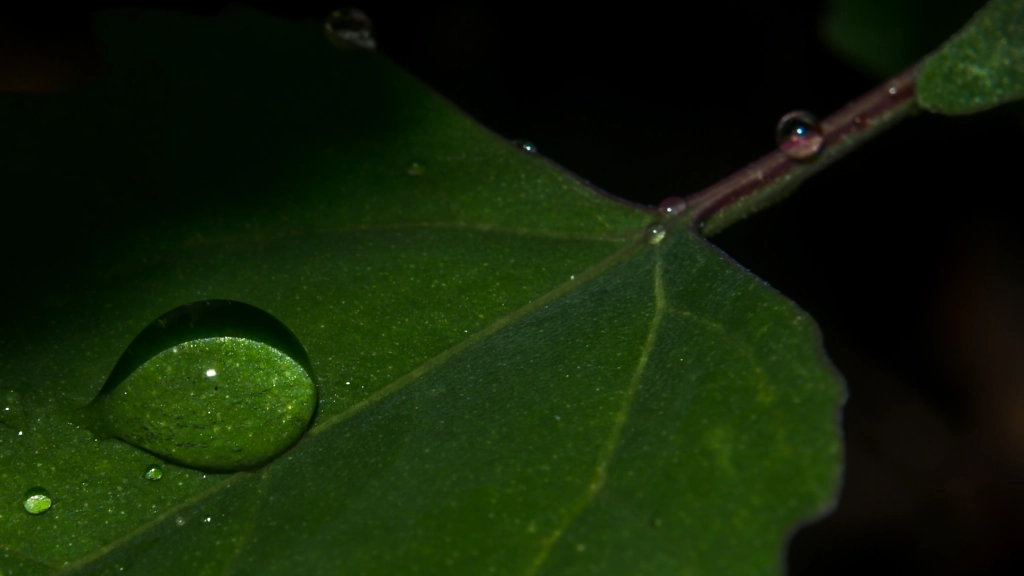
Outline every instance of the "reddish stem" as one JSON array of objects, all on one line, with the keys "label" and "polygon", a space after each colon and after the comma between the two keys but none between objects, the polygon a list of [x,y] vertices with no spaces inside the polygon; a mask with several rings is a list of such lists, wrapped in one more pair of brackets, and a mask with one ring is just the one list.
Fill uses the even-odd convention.
[{"label": "reddish stem", "polygon": [[[918,67],[915,65],[856,99],[822,121],[821,128],[824,140],[822,153],[808,161],[793,160],[780,150],[775,150],[711,186],[685,198],[687,209],[693,216],[693,224],[700,227],[716,216],[720,221],[707,233],[713,233],[791,191],[796,185],[903,118],[913,110],[915,81]],[[729,209],[760,192],[765,196],[756,206],[745,211],[738,209],[736,214],[728,214]]]}]

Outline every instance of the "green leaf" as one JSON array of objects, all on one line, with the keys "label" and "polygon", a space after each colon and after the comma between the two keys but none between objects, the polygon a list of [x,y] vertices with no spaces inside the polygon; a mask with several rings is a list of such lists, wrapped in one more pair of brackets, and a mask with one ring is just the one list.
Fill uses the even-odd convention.
[{"label": "green leaf", "polygon": [[972,19],[937,52],[923,63],[917,82],[917,99],[921,107],[932,112],[951,115],[971,114],[1024,98],[1024,0],[991,0]]},{"label": "green leaf", "polygon": [[[831,507],[841,463],[837,415],[843,386],[823,354],[815,324],[805,313],[694,234],[685,218],[656,224],[656,213],[609,199],[548,162],[490,134],[374,52],[336,49],[313,23],[285,23],[241,9],[208,20],[165,12],[128,10],[106,14],[98,23],[105,61],[103,78],[85,88],[57,95],[0,97],[2,182],[18,194],[21,215],[51,213],[58,224],[25,216],[8,220],[19,236],[54,240],[22,243],[25,285],[0,317],[0,385],[5,401],[0,440],[0,568],[5,574],[546,573],[778,573],[786,537],[796,525]],[[306,349],[320,396],[313,427],[294,447],[259,470],[217,475],[171,464],[118,439],[99,440],[70,422],[100,391],[125,348],[153,319],[180,305],[203,299],[240,300],[268,312],[288,326]],[[44,514],[30,515],[22,507],[26,489],[44,486],[54,503]],[[74,262],[47,277],[44,268],[66,252]],[[159,481],[144,478],[154,463],[163,466]]]},{"label": "green leaf", "polygon": [[828,0],[820,22],[819,32],[824,42],[838,55],[861,70],[880,78],[894,75],[912,64],[942,42],[979,8],[984,4],[983,0]]}]

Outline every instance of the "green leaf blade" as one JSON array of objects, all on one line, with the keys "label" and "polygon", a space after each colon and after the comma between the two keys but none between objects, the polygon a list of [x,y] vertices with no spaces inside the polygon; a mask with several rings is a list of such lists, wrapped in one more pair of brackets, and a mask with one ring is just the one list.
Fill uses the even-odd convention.
[{"label": "green leaf blade", "polygon": [[936,53],[926,59],[921,68],[917,83],[917,98],[921,107],[931,112],[950,115],[963,115],[976,113],[1024,98],[1024,3],[1019,0],[991,0],[955,35]]},{"label": "green leaf blade", "polygon": [[895,75],[924,56],[944,41],[984,4],[984,0],[829,0],[825,6],[819,26],[819,33],[825,44],[841,58],[865,72],[880,79]]},{"label": "green leaf blade", "polygon": [[[56,285],[41,285],[1,319],[0,387],[24,417],[5,417],[0,428],[0,569],[58,573],[245,574],[361,572],[652,573],[695,571],[777,572],[787,531],[831,504],[840,462],[836,411],[843,389],[822,353],[813,323],[789,302],[714,250],[681,222],[653,246],[644,236],[654,212],[611,201],[544,160],[507,145],[376,55],[334,50],[314,25],[283,24],[245,11],[210,21],[158,12],[125,11],[108,17],[102,32],[112,55],[107,77],[82,92],[38,99],[0,98],[0,112],[24,138],[0,156],[3,180],[29,192],[54,194],[71,189],[92,199],[124,199],[96,218],[127,222],[123,229],[94,239],[73,226],[52,231],[64,242],[88,241],[91,261]],[[290,328],[306,348],[321,395],[314,426],[294,448],[256,472],[209,474],[167,463],[159,482],[142,478],[157,458],[119,440],[98,441],[66,416],[94,398],[125,347],[149,322],[175,306],[201,299],[236,299],[268,311]],[[20,493],[30,485],[45,485],[55,499],[52,509],[37,517],[20,510]],[[169,199],[157,209],[131,199],[142,189]]]}]

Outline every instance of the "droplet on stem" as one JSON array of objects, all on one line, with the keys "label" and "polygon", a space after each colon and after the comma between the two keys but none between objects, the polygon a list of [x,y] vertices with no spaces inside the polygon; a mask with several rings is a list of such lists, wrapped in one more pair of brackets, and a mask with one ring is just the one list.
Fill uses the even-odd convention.
[{"label": "droplet on stem", "polygon": [[325,21],[325,32],[329,39],[337,46],[344,48],[355,48],[367,50],[375,50],[376,42],[373,33],[373,27],[372,22],[364,12],[355,8],[347,7],[332,12]]},{"label": "droplet on stem", "polygon": [[682,212],[686,207],[686,203],[682,198],[676,197],[669,197],[660,202],[658,209],[662,214],[669,215],[676,215]]},{"label": "droplet on stem", "polygon": [[25,494],[25,499],[23,504],[26,511],[34,515],[42,514],[51,508],[52,500],[47,490],[41,487],[32,487]]},{"label": "droplet on stem", "polygon": [[525,151],[531,153],[537,153],[537,148],[532,142],[524,140],[513,140],[512,143],[520,148]]},{"label": "droplet on stem", "polygon": [[776,132],[776,140],[780,150],[794,160],[806,160],[812,158],[822,150],[824,139],[819,122],[811,113],[804,111],[794,111],[783,116],[779,121]]}]

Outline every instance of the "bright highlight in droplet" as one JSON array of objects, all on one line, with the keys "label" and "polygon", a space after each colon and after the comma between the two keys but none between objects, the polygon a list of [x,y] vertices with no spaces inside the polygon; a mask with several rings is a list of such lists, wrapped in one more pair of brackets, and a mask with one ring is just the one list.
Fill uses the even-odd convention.
[{"label": "bright highlight in droplet", "polygon": [[217,374],[215,369],[210,369],[206,371],[206,376],[209,377],[213,377]]},{"label": "bright highlight in droplet", "polygon": [[162,479],[163,473],[162,468],[156,465],[152,465],[145,471],[144,476],[145,479],[154,481]]},{"label": "bright highlight in droplet", "polygon": [[810,160],[822,150],[824,142],[824,138],[821,127],[816,118],[810,113],[803,111],[795,111],[787,114],[779,121],[776,132],[776,138],[779,149],[792,159],[800,161]]}]

